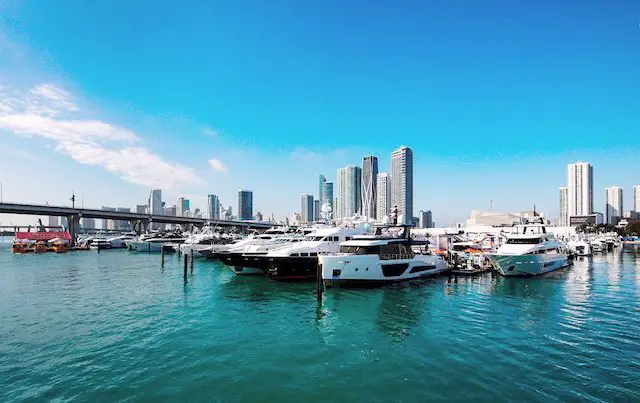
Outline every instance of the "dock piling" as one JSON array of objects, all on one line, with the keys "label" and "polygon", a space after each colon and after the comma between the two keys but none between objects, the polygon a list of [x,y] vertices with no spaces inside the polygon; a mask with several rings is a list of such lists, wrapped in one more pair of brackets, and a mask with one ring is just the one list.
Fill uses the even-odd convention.
[{"label": "dock piling", "polygon": [[165,256],[165,249],[163,245],[161,248],[161,266],[164,266]]},{"label": "dock piling", "polygon": [[187,261],[188,257],[185,253],[184,256],[184,276],[186,279],[187,275]]},{"label": "dock piling", "polygon": [[190,249],[190,271],[193,272],[194,261],[193,260],[193,249]]},{"label": "dock piling", "polygon": [[317,275],[316,281],[317,289],[317,300],[320,301],[322,300],[323,287],[322,272],[322,266],[318,262],[317,267],[316,275]]}]

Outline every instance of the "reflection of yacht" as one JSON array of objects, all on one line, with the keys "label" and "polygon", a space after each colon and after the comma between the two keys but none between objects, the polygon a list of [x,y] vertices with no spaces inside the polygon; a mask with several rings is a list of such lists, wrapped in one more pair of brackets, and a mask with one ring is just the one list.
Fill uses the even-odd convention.
[{"label": "reflection of yacht", "polygon": [[387,225],[376,227],[376,234],[372,236],[357,236],[350,240],[340,244],[340,253],[322,255],[318,257],[322,272],[323,280],[326,286],[341,285],[372,285],[411,280],[444,272],[448,270],[448,266],[442,257],[429,254],[427,246],[429,242],[410,239],[410,225]]},{"label": "reflection of yacht", "polygon": [[563,246],[551,233],[547,233],[544,224],[531,223],[514,226],[511,234],[507,234],[507,242],[499,248],[496,253],[487,255],[496,269],[504,276],[533,276],[542,274],[568,266],[568,255],[562,250]]}]

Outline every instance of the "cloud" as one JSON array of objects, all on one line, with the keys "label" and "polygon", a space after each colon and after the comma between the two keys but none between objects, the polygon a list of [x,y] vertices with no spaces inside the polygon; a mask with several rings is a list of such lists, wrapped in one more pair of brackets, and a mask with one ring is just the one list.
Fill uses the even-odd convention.
[{"label": "cloud", "polygon": [[25,91],[0,86],[0,128],[18,135],[43,138],[54,143],[56,151],[66,154],[81,164],[101,166],[108,171],[118,175],[125,181],[144,186],[170,188],[181,185],[200,185],[204,182],[193,169],[179,164],[167,162],[144,146],[142,139],[131,130],[99,120],[88,118],[80,115],[80,109],[73,101],[71,94],[59,87],[51,84],[42,84]]},{"label": "cloud", "polygon": [[214,170],[222,172],[227,172],[228,169],[227,168],[220,160],[216,159],[209,159],[208,162],[209,164]]},{"label": "cloud", "polygon": [[220,130],[209,127],[204,127],[203,130],[204,134],[211,137],[217,137],[221,136],[224,131],[224,129],[220,129]]}]

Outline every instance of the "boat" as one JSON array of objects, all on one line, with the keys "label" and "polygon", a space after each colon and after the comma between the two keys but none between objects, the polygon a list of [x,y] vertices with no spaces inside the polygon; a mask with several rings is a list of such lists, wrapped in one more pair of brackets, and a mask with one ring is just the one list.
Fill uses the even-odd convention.
[{"label": "boat", "polygon": [[25,232],[21,231],[16,232],[14,242],[12,248],[12,253],[28,253],[33,252],[38,253],[55,252],[62,251],[63,247],[56,247],[55,243],[63,242],[67,245],[71,241],[71,237],[69,231],[45,231],[43,228],[41,231],[33,232],[29,231]]},{"label": "boat", "polygon": [[340,243],[340,252],[318,256],[323,284],[328,287],[337,286],[372,286],[418,279],[443,273],[448,271],[448,266],[444,258],[430,253],[428,249],[428,241],[420,241],[412,239],[410,235],[411,226],[404,224],[383,224],[375,226],[375,235],[365,235],[355,236],[350,240]]},{"label": "boat", "polygon": [[572,240],[567,242],[567,245],[570,251],[576,256],[591,256],[592,252],[591,247],[589,243],[583,240]]},{"label": "boat", "polygon": [[109,238],[106,239],[110,244],[112,248],[116,249],[123,248],[128,248],[128,242],[131,242],[137,240],[137,236],[134,232],[124,233],[124,234]]},{"label": "boat", "polygon": [[502,276],[534,276],[539,275],[563,268],[569,265],[569,260],[562,243],[555,238],[553,234],[546,231],[546,226],[541,222],[537,223],[532,222],[514,226],[511,233],[507,235],[506,243],[499,247],[497,251],[486,255],[496,269]]},{"label": "boat", "polygon": [[606,253],[607,251],[606,244],[600,239],[596,239],[590,242],[590,246],[592,253]]},{"label": "boat", "polygon": [[89,245],[90,249],[99,250],[111,249],[111,243],[104,237],[100,236],[96,236],[90,241]]},{"label": "boat", "polygon": [[40,241],[36,241],[33,247],[33,251],[36,253],[45,253],[49,251],[48,249],[47,242],[42,240],[38,240]]},{"label": "boat", "polygon": [[268,261],[264,258],[269,252],[303,240],[302,235],[285,235],[263,242],[250,244],[241,251],[237,251],[230,253],[221,255],[221,261],[237,275],[265,275],[268,269]]},{"label": "boat", "polygon": [[136,252],[160,252],[164,249],[167,252],[175,251],[174,246],[164,247],[170,245],[182,244],[186,239],[183,235],[176,233],[157,233],[155,234],[146,234],[140,237],[139,241],[133,241],[127,242],[128,250]]},{"label": "boat", "polygon": [[276,227],[266,230],[262,235],[251,235],[246,238],[226,244],[214,244],[210,248],[199,251],[201,255],[209,259],[222,259],[231,253],[244,252],[245,249],[254,244],[260,244],[270,240],[297,232],[289,227]]},{"label": "boat", "polygon": [[331,253],[335,253],[340,251],[340,243],[348,241],[356,235],[362,235],[365,231],[363,227],[356,229],[337,227],[329,228],[319,229],[305,236],[301,242],[287,245],[269,252],[261,258],[262,262],[266,263],[267,273],[271,279],[288,281],[316,279],[317,275],[318,260],[318,256]]}]

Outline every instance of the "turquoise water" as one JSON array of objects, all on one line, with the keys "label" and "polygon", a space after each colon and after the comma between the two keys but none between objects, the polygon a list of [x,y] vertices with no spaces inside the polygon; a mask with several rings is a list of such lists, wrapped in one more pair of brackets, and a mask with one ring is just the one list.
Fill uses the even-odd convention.
[{"label": "turquoise water", "polygon": [[367,290],[327,290],[321,306],[316,302],[314,284],[279,284],[264,278],[239,278],[215,262],[198,262],[185,283],[177,256],[169,256],[163,269],[158,255],[132,254],[126,251],[78,252],[65,255],[13,255],[4,247],[0,252],[0,401],[359,401],[525,400],[530,401],[640,401],[640,255],[628,251],[576,262],[573,268],[543,278],[520,279],[485,276],[474,278],[439,278],[409,285]]}]

